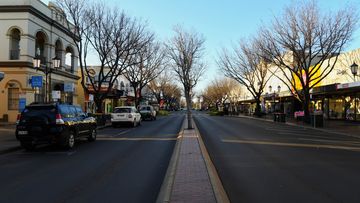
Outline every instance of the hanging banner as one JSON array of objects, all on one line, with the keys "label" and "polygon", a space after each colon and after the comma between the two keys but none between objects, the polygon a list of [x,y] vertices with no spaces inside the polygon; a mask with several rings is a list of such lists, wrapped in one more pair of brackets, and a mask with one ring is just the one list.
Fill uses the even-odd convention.
[{"label": "hanging banner", "polygon": [[25,109],[26,105],[26,98],[19,98],[19,112],[21,112]]}]

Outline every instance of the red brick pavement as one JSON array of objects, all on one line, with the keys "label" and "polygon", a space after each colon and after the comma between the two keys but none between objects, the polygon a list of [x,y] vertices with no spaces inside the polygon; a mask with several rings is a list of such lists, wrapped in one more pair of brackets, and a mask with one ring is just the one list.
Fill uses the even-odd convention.
[{"label": "red brick pavement", "polygon": [[201,152],[196,131],[192,129],[193,130],[184,130],[183,135],[181,139],[180,154],[178,161],[177,166],[173,188],[172,189],[170,202],[191,202],[202,203],[200,202],[209,203],[216,202],[215,196],[213,190],[207,170],[204,159]]}]

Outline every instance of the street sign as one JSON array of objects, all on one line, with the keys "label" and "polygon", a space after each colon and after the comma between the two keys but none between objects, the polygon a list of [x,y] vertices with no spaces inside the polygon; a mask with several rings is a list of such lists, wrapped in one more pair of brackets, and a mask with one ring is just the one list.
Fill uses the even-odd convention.
[{"label": "street sign", "polygon": [[52,99],[60,99],[61,97],[61,91],[52,91]]},{"label": "street sign", "polygon": [[74,92],[74,83],[64,83],[64,92]]},{"label": "street sign", "polygon": [[37,87],[41,87],[43,86],[42,81],[43,81],[42,76],[32,76],[31,79],[31,85],[33,88]]}]

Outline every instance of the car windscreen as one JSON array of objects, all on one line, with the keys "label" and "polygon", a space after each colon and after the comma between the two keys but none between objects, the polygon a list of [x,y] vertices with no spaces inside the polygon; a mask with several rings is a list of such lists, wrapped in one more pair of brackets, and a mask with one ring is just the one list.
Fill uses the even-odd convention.
[{"label": "car windscreen", "polygon": [[114,113],[131,113],[131,108],[115,108]]},{"label": "car windscreen", "polygon": [[75,107],[70,106],[66,105],[59,105],[59,109],[60,113],[63,118],[71,118],[75,117],[76,113],[76,111]]}]

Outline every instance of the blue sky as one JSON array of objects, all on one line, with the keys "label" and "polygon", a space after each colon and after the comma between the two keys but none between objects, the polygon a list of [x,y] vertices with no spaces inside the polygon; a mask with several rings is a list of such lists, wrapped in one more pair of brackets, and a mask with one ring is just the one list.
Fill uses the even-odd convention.
[{"label": "blue sky", "polygon": [[[221,75],[217,68],[215,60],[222,47],[229,47],[240,39],[248,37],[255,33],[260,26],[268,24],[274,16],[280,15],[284,7],[289,5],[295,1],[283,0],[188,0],[108,0],[105,2],[112,6],[116,6],[124,11],[131,16],[135,17],[147,22],[151,30],[155,32],[159,40],[165,41],[173,36],[173,26],[180,25],[189,30],[195,30],[204,36],[206,40],[205,45],[205,54],[204,59],[208,67],[208,71],[199,84],[197,88],[199,90],[205,87],[208,82]],[[335,10],[342,8],[348,4],[355,5],[360,0],[318,0],[320,8],[325,11]],[[347,49],[354,49],[360,47],[360,33],[358,30],[354,36],[354,41],[349,45]],[[49,0],[41,0],[46,3]]]}]

